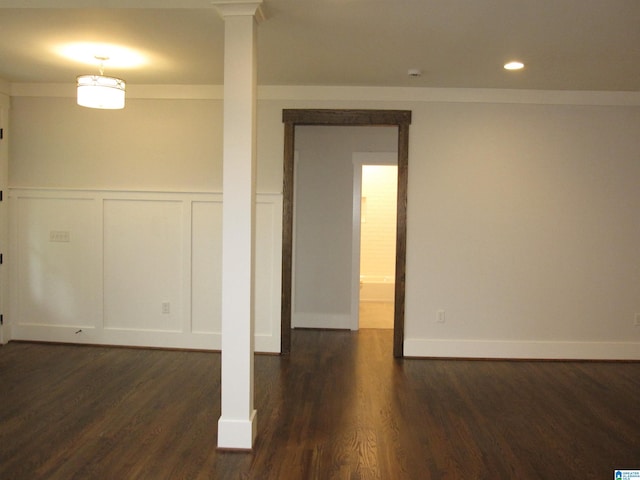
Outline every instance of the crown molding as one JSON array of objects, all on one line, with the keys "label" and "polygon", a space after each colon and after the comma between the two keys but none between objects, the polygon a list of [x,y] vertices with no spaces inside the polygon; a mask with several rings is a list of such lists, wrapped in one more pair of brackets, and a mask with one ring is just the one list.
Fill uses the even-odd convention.
[{"label": "crown molding", "polygon": [[480,103],[513,104],[614,106],[640,106],[640,91],[590,91],[556,90],[498,89],[397,87],[310,86],[288,86],[264,85],[258,87],[258,100],[330,102],[373,102],[442,103]]},{"label": "crown molding", "polygon": [[[613,106],[640,107],[640,92],[522,90],[518,89],[480,89],[446,88],[390,87],[290,86],[261,85],[257,92],[259,101],[278,101],[287,102],[296,101],[313,102],[318,106],[322,106],[316,102],[382,102],[421,103],[491,103],[516,104]],[[223,100],[224,85],[131,85],[127,85],[127,99],[146,99]],[[73,83],[52,83],[48,84],[34,83],[8,83],[0,80],[0,91],[13,97],[76,97],[76,89]]]}]

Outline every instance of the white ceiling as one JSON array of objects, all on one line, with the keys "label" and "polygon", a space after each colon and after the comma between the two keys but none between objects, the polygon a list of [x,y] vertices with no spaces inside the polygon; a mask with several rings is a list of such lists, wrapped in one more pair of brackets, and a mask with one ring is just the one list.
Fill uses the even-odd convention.
[{"label": "white ceiling", "polygon": [[[640,0],[265,0],[262,7],[267,19],[258,26],[260,85],[323,85],[506,88],[570,90],[640,91]],[[223,77],[223,22],[209,0],[0,0],[0,78],[13,83],[73,83],[77,74],[97,72],[96,67],[61,57],[55,49],[71,42],[109,43],[134,49],[145,57],[148,63],[137,68],[106,67],[106,73],[121,76],[131,84],[170,84],[221,85]],[[501,66],[511,59],[520,59],[528,66],[521,72],[506,72]],[[411,67],[424,71],[420,78],[410,78],[406,73]]]}]

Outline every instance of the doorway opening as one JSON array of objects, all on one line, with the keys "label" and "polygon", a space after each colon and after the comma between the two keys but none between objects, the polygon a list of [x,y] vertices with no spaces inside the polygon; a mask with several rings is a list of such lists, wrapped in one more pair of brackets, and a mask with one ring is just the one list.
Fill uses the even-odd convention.
[{"label": "doorway opening", "polygon": [[397,146],[397,198],[395,276],[394,291],[393,356],[403,357],[406,242],[406,224],[408,164],[408,134],[411,121],[411,112],[394,110],[293,110],[283,109],[284,135],[283,215],[282,265],[281,326],[281,353],[288,354],[291,350],[292,278],[293,244],[294,163],[296,126],[308,125],[359,126],[392,126],[397,128],[398,139]]},{"label": "doorway opening", "polygon": [[[358,306],[358,328],[392,329],[394,317],[395,271],[396,243],[397,179],[397,167],[393,154],[382,155],[370,154],[360,154],[362,161],[380,160],[381,164],[359,164],[354,157],[355,168],[354,183],[360,181],[358,199],[354,187],[354,202],[358,202],[360,206],[359,223],[353,227],[359,228],[358,252],[355,252],[359,260],[359,270],[356,278],[358,282],[358,298],[354,299]],[[389,162],[393,164],[382,164]]]}]

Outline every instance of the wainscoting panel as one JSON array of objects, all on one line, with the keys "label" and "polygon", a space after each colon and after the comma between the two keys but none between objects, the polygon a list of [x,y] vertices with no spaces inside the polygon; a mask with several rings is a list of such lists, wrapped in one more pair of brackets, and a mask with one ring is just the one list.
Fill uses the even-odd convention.
[{"label": "wainscoting panel", "polygon": [[191,329],[195,333],[215,334],[219,336],[221,332],[221,292],[222,288],[221,275],[222,253],[222,238],[220,233],[222,226],[222,197],[213,201],[200,201],[192,203],[192,295],[191,302],[192,308]]},{"label": "wainscoting panel", "polygon": [[256,350],[274,352],[280,352],[281,281],[280,277],[282,248],[281,244],[282,228],[282,203],[280,195],[262,195],[258,197],[256,208],[255,283],[255,332]]},{"label": "wainscoting panel", "polygon": [[183,246],[181,242],[181,221],[182,205],[179,200],[104,200],[104,329],[140,330],[181,332],[181,291]]},{"label": "wainscoting panel", "polygon": [[100,275],[101,257],[95,247],[100,243],[95,215],[98,205],[94,198],[81,196],[67,196],[63,194],[53,198],[23,197],[17,205],[17,219],[16,242],[19,247],[16,255],[9,255],[10,259],[16,258],[17,273],[10,282],[11,291],[15,293],[20,321],[22,325],[68,327],[72,329],[93,328],[101,324],[101,314],[94,306],[100,302]]},{"label": "wainscoting panel", "polygon": [[[222,194],[216,193],[86,191],[30,189],[13,189],[9,192],[11,213],[11,281],[8,325],[11,339],[24,340],[216,350],[220,348],[221,262]],[[280,246],[282,195],[257,195],[256,222],[255,351],[275,353],[280,349]]]}]

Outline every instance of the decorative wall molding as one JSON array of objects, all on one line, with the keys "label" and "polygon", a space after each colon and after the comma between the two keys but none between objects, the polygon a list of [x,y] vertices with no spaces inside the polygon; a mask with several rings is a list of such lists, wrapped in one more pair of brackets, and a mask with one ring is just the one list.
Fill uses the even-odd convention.
[{"label": "decorative wall molding", "polygon": [[292,317],[292,323],[293,327],[329,329],[347,329],[351,324],[351,314],[331,314],[319,313],[293,312]]},{"label": "decorative wall molding", "polygon": [[[198,100],[223,100],[223,85],[133,85],[127,84],[127,99],[175,99]],[[14,97],[51,97],[76,98],[76,86],[74,81],[69,83],[57,84],[17,83],[10,84],[10,94]]]},{"label": "decorative wall molding", "polygon": [[[314,102],[337,101],[360,102],[483,103],[562,105],[635,106],[640,106],[640,92],[539,90],[507,89],[433,88],[401,87],[302,86],[286,86],[264,85],[258,87],[258,101],[310,101]],[[127,99],[168,99],[223,100],[223,85],[127,85]],[[13,97],[61,97],[76,98],[75,82],[60,84],[15,83],[5,84],[5,88]]]},{"label": "decorative wall molding", "polygon": [[[220,327],[218,265],[221,255],[221,229],[222,193],[213,193],[40,189],[13,189],[9,191],[11,214],[11,277],[13,281],[9,291],[10,314],[5,316],[12,340],[22,340],[152,347],[219,350],[221,344]],[[257,194],[255,346],[257,352],[278,353],[280,348],[280,246],[282,199],[280,194]]]},{"label": "decorative wall molding", "polygon": [[307,86],[263,86],[258,89],[259,100],[306,101],[352,101],[412,102],[429,103],[437,102],[448,103],[495,103],[569,105],[634,106],[640,105],[640,92],[575,91],[530,90],[514,89],[423,88],[409,87],[375,87]]}]

